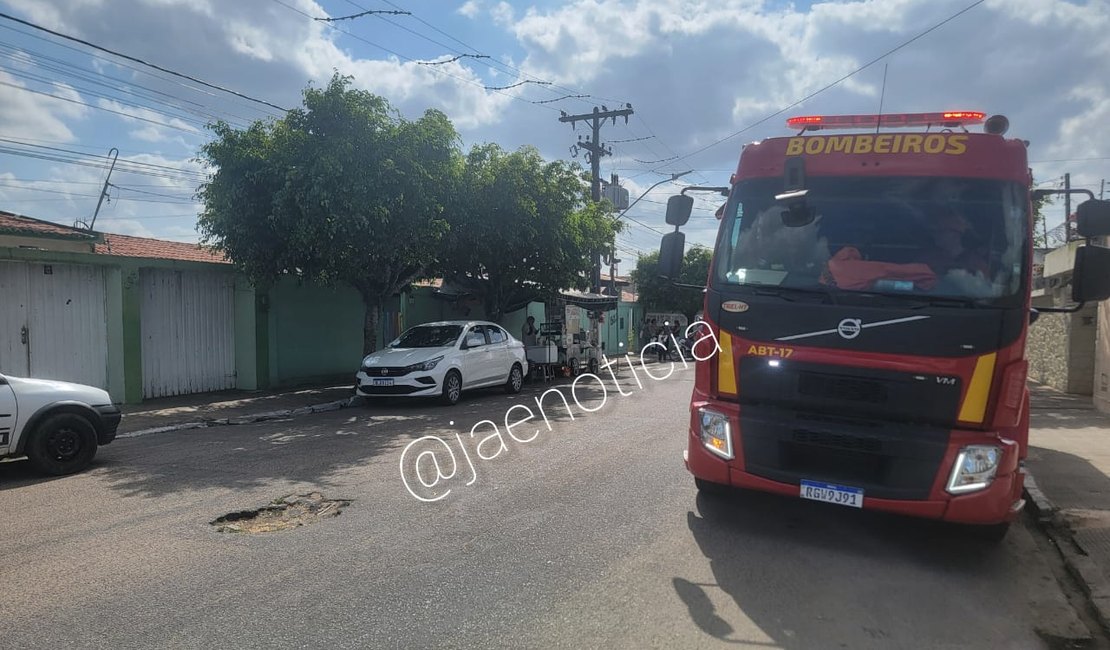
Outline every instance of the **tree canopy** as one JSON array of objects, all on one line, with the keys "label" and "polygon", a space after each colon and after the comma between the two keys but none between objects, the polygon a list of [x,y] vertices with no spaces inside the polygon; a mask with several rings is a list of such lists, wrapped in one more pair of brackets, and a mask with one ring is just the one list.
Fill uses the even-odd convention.
[{"label": "tree canopy", "polygon": [[205,206],[198,222],[204,242],[221,250],[258,285],[266,286],[285,274],[327,284],[346,282],[359,291],[365,305],[364,352],[376,350],[379,313],[383,302],[414,280],[429,275],[449,226],[444,213],[461,161],[456,130],[442,112],[430,110],[413,122],[400,117],[384,98],[350,87],[352,79],[336,74],[325,89],[309,88],[304,91],[304,106],[277,120],[256,123],[241,131],[221,122],[212,127],[217,138],[202,148],[200,157],[218,171],[198,192]]},{"label": "tree canopy", "polygon": [[[670,280],[665,280],[659,277],[659,252],[653,252],[638,258],[637,267],[631,273],[632,280],[637,284],[638,302],[648,310],[683,313],[691,322],[703,306],[704,294],[694,289],[674,286]],[[703,248],[696,247],[687,251],[684,256],[678,282],[698,286],[705,286],[708,276],[711,260],[711,252]]]},{"label": "tree canopy", "polygon": [[562,161],[546,162],[533,146],[507,152],[495,143],[474,146],[465,160],[448,217],[450,230],[439,260],[445,277],[482,300],[488,318],[493,320],[562,289],[585,287],[591,266],[589,253],[610,246],[618,229],[605,204],[597,205],[587,202],[588,187],[580,179],[576,167]]}]

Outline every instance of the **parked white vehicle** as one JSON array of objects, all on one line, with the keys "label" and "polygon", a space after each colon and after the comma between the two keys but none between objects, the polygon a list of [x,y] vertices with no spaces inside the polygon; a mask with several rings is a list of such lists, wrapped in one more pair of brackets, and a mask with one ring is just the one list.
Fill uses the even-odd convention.
[{"label": "parked white vehicle", "polygon": [[498,325],[484,321],[443,321],[419,325],[409,329],[383,349],[365,357],[356,376],[355,392],[359,397],[408,396],[415,397],[438,396],[445,404],[456,404],[464,390],[501,385],[510,393],[519,393],[529,368],[524,345]]},{"label": "parked white vehicle", "polygon": [[81,471],[90,464],[99,446],[108,444],[114,439],[121,419],[120,409],[112,403],[107,392],[98,388],[68,382],[18,378],[0,375],[0,458],[26,456],[39,471],[54,475],[64,475]]}]

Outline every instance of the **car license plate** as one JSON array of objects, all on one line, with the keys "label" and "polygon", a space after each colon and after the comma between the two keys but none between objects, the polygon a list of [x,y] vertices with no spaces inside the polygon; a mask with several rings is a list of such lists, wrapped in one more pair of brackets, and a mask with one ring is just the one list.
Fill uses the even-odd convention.
[{"label": "car license plate", "polygon": [[862,489],[842,486],[806,480],[802,480],[800,484],[800,494],[802,498],[858,508],[862,508],[864,493]]},{"label": "car license plate", "polygon": [[392,379],[373,379],[373,386],[394,386],[394,380]]}]

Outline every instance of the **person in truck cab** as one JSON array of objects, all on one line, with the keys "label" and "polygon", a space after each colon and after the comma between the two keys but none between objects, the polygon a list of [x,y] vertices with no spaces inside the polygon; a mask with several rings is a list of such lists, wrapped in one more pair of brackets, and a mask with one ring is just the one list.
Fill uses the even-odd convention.
[{"label": "person in truck cab", "polygon": [[971,275],[987,276],[989,271],[986,253],[976,244],[973,229],[967,219],[956,210],[948,208],[939,212],[929,223],[929,242],[920,261],[926,264],[941,278],[953,271],[961,271]]}]

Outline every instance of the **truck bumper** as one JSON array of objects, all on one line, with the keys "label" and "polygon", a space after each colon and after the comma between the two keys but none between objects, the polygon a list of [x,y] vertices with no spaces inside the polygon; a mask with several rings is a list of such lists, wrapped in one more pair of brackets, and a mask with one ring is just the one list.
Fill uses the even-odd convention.
[{"label": "truck bumper", "polygon": [[[1016,443],[1004,439],[992,432],[955,430],[950,433],[948,448],[933,479],[932,488],[925,499],[888,499],[868,496],[865,488],[863,508],[951,522],[987,525],[1011,521],[1018,517],[1025,504],[1023,497],[1024,473],[1018,462],[1019,449]],[[707,450],[702,444],[697,432],[697,408],[708,403],[692,404],[687,451],[683,454],[686,467],[696,477],[710,482],[800,498],[799,483],[768,479],[745,470],[738,422],[730,417],[735,458],[727,460]],[[945,489],[956,458],[961,448],[970,444],[993,444],[1002,448],[1003,454],[998,473],[986,488],[972,493],[953,495]],[[807,479],[858,487],[847,482],[822,476],[800,475],[797,480]],[[712,403],[711,408],[721,412],[737,411],[737,405]]]}]

